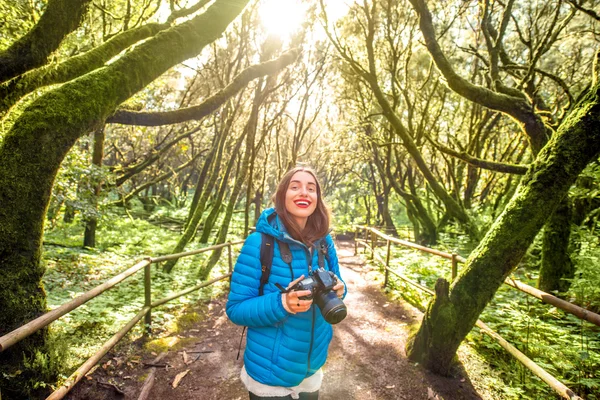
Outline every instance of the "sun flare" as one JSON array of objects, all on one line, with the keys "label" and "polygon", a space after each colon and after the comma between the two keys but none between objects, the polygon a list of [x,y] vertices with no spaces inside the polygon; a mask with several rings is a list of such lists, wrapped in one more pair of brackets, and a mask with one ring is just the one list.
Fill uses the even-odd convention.
[{"label": "sun flare", "polygon": [[281,38],[289,37],[300,28],[305,18],[305,9],[299,0],[265,0],[261,2],[259,13],[262,25],[268,34],[276,35]]}]

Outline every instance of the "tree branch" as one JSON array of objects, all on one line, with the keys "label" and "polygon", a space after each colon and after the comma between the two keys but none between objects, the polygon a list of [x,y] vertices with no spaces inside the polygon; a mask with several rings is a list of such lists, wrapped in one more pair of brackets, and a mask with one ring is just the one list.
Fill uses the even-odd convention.
[{"label": "tree branch", "polygon": [[190,159],[190,160],[176,168],[159,176],[152,180],[142,185],[135,189],[131,192],[126,195],[121,199],[109,204],[110,205],[116,205],[125,204],[138,193],[147,188],[153,185],[169,178],[187,167],[196,161],[198,157],[205,153],[205,151],[201,151]]},{"label": "tree branch", "polygon": [[452,66],[442,50],[436,38],[431,14],[424,0],[409,0],[420,17],[420,28],[431,56],[452,90],[469,100],[488,108],[502,112],[511,116],[522,124],[525,132],[528,136],[534,153],[538,152],[548,140],[548,132],[540,117],[535,114],[531,103],[522,98],[495,92],[481,86],[475,85],[463,78],[455,72]]},{"label": "tree branch", "polygon": [[168,18],[166,23],[170,23],[172,22],[176,19],[188,16],[203,7],[211,1],[209,0],[201,0],[197,3],[187,8],[178,10],[174,10]]},{"label": "tree branch", "polygon": [[228,99],[237,92],[246,86],[249,82],[262,76],[276,73],[288,65],[295,61],[298,56],[298,51],[294,49],[282,54],[279,58],[259,64],[253,65],[245,69],[234,78],[229,85],[204,101],[200,105],[189,107],[167,112],[139,112],[120,110],[107,119],[107,123],[118,123],[128,125],[157,126],[184,122],[192,120],[200,120],[217,109]]},{"label": "tree branch", "polygon": [[58,48],[60,44],[67,35],[78,27],[86,11],[91,0],[49,0],[45,11],[35,26],[25,35],[15,42],[8,48],[0,53],[0,82],[6,81],[27,71],[45,64],[50,54]]},{"label": "tree branch", "polygon": [[594,11],[590,9],[585,8],[578,4],[576,1],[572,0],[567,0],[567,2],[573,6],[577,10],[581,11],[594,19],[598,21],[600,21],[600,15]]},{"label": "tree branch", "polygon": [[485,160],[472,156],[465,151],[459,152],[445,146],[426,135],[429,141],[439,150],[444,153],[459,159],[473,166],[484,169],[499,172],[523,175],[528,171],[528,166],[511,164],[492,161]]},{"label": "tree branch", "polygon": [[124,32],[95,48],[77,56],[72,57],[57,65],[48,65],[28,72],[0,85],[0,115],[7,110],[25,95],[41,87],[69,81],[101,67],[108,61],[125,49],[142,40],[153,36],[160,31],[170,27],[166,24],[152,23]]}]

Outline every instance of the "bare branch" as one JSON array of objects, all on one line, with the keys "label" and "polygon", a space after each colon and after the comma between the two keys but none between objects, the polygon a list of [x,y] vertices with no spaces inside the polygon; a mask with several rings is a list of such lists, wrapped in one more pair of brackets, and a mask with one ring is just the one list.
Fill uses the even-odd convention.
[{"label": "bare branch", "polygon": [[485,160],[472,156],[464,151],[459,152],[445,146],[426,135],[429,140],[437,149],[446,154],[461,160],[476,167],[488,170],[505,173],[523,175],[528,171],[528,166],[511,164],[492,161]]},{"label": "bare branch", "polygon": [[128,125],[157,126],[178,123],[193,120],[198,120],[203,118],[217,109],[228,99],[234,94],[246,86],[251,80],[256,79],[262,76],[276,73],[296,60],[298,54],[298,50],[290,50],[274,60],[251,66],[245,69],[235,77],[229,85],[204,101],[200,105],[189,107],[167,112],[139,112],[120,110],[107,119],[107,123],[118,123]]}]

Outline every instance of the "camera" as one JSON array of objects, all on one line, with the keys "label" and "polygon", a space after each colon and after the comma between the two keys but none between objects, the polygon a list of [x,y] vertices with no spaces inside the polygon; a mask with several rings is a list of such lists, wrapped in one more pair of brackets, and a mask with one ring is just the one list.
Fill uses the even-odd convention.
[{"label": "camera", "polygon": [[314,303],[319,307],[324,318],[329,324],[336,324],[343,320],[347,314],[347,308],[341,299],[337,297],[336,292],[332,289],[337,283],[337,277],[333,272],[324,270],[322,267],[314,271],[313,275],[308,277],[297,283],[288,290],[307,290],[311,291],[311,295],[298,297],[303,300],[313,299]]}]

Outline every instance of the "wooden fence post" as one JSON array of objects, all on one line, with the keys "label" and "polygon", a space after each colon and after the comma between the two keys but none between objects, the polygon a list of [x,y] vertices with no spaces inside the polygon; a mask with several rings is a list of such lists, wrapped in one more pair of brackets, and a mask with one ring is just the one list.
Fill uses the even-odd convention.
[{"label": "wooden fence post", "polygon": [[371,260],[375,259],[374,258],[374,256],[376,244],[375,245],[377,238],[375,232],[371,231],[371,247],[372,251],[371,256]]},{"label": "wooden fence post", "polygon": [[451,273],[452,277],[452,281],[454,281],[457,275],[458,262],[457,255],[458,254],[452,253],[451,264],[452,262],[452,269]]},{"label": "wooden fence post", "polygon": [[354,255],[355,257],[358,253],[358,244],[357,239],[358,241],[358,236],[359,228],[356,227],[355,229],[354,236]]},{"label": "wooden fence post", "polygon": [[[230,274],[232,273],[233,269],[232,247],[232,242],[228,242],[228,270]],[[230,275],[229,280],[231,283],[231,277]]]},{"label": "wooden fence post", "polygon": [[383,286],[384,288],[387,286],[388,282],[389,273],[388,268],[389,270],[389,265],[391,249],[391,244],[390,240],[387,240],[387,250],[385,268],[385,277]]},{"label": "wooden fence post", "polygon": [[366,254],[367,250],[368,236],[368,232],[369,232],[367,227],[365,227],[364,234],[364,239],[365,241],[363,249],[363,254]]},{"label": "wooden fence post", "polygon": [[144,317],[144,322],[145,326],[144,335],[151,335],[151,305],[152,301],[151,296],[151,263],[147,263],[149,264],[144,267],[144,283],[145,303],[145,307],[150,307],[150,308]]}]

